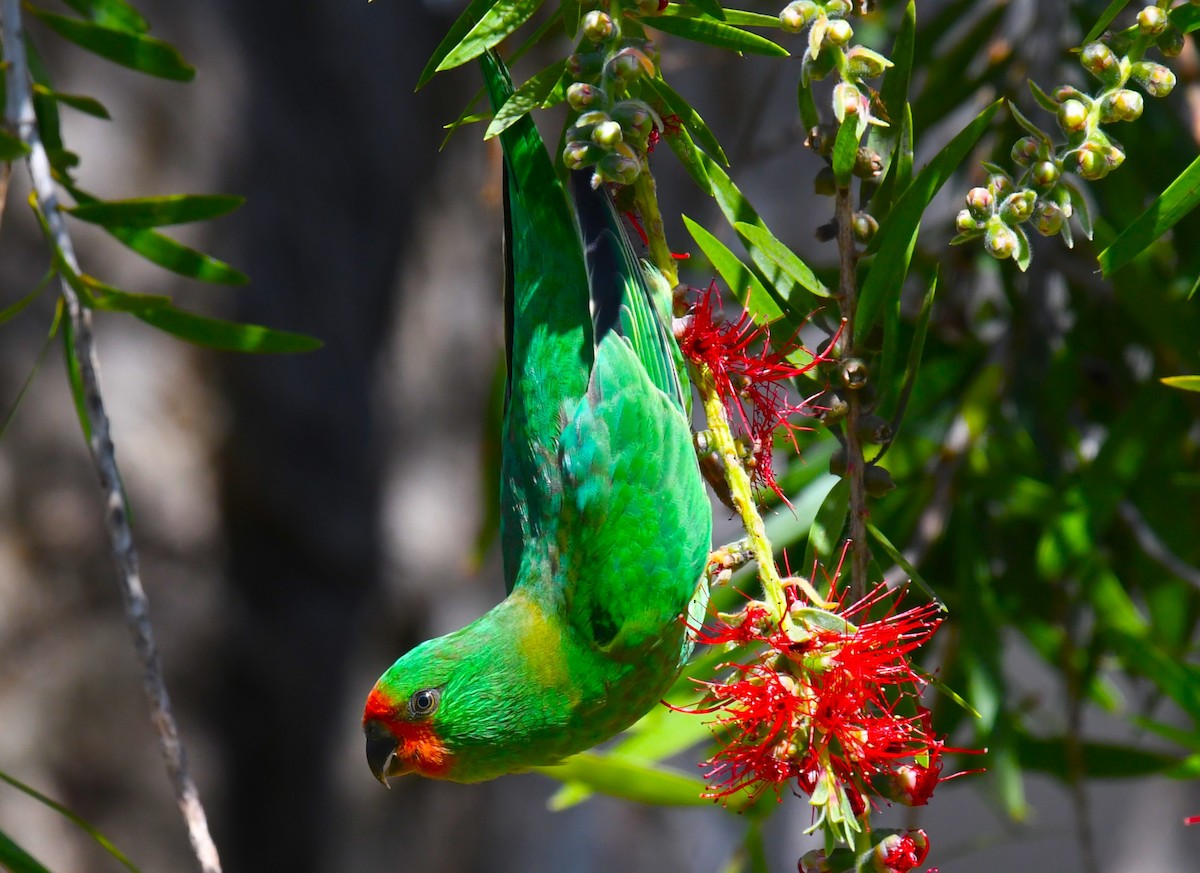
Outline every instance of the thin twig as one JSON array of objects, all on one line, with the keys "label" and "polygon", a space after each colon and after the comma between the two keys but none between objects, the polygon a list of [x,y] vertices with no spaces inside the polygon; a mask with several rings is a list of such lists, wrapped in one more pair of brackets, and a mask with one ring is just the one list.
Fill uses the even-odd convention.
[{"label": "thin twig", "polygon": [[[89,446],[106,502],[106,525],[135,648],[143,669],[143,683],[169,777],[186,824],[194,853],[203,873],[221,873],[218,853],[208,830],[205,813],[190,773],[162,674],[162,666],[148,614],[148,602],[138,571],[138,557],[127,513],[123,488],[101,391],[90,313],[65,278],[61,278],[61,291],[78,360],[84,396],[86,417],[90,432]],[[30,149],[27,163],[38,204],[50,230],[52,241],[67,266],[78,273],[78,263],[60,210],[48,155],[39,133],[26,59],[20,0],[3,0],[0,28],[5,57],[8,62],[6,122]]]},{"label": "thin twig", "polygon": [[[849,522],[848,537],[852,544],[850,587],[851,601],[865,596],[870,555],[867,537],[867,509],[865,483],[865,463],[862,440],[859,435],[859,420],[863,410],[859,390],[847,390],[844,395],[847,403],[846,430],[847,474],[849,482]],[[840,257],[837,301],[844,322],[838,343],[839,358],[844,362],[855,353],[854,329],[857,304],[856,270],[858,257],[853,231],[854,208],[851,189],[839,186],[836,196],[835,222],[837,226],[837,241]]]}]

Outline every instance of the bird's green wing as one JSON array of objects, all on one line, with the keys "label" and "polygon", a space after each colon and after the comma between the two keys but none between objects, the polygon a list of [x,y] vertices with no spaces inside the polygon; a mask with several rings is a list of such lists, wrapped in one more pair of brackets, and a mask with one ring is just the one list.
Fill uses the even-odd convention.
[{"label": "bird's green wing", "polygon": [[[527,544],[547,536],[546,526],[555,515],[558,492],[557,442],[565,417],[585,393],[593,361],[593,349],[587,279],[575,222],[564,190],[533,121],[526,115],[499,136],[504,155],[505,251],[506,280],[505,299],[508,376],[502,439],[501,534],[507,589],[512,591]],[[501,106],[513,90],[506,67],[493,52],[487,52],[479,58],[493,107]]]},{"label": "bird's green wing", "polygon": [[560,446],[564,503],[556,534],[558,570],[566,594],[568,621],[594,646],[604,649],[616,660],[637,660],[657,641],[682,638],[682,616],[703,572],[711,541],[711,508],[698,468],[673,355],[674,343],[654,303],[606,191],[592,189],[585,177],[572,180],[572,192],[584,242],[598,343],[589,386],[563,433]]}]

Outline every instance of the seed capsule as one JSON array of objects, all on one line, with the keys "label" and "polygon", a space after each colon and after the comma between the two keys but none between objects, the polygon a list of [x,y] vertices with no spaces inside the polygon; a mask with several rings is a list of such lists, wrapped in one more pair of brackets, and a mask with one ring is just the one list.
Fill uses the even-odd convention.
[{"label": "seed capsule", "polygon": [[871,464],[864,467],[864,484],[867,495],[874,497],[882,497],[895,488],[895,483],[887,469]]},{"label": "seed capsule", "polygon": [[856,358],[848,358],[840,365],[840,376],[842,384],[849,390],[860,390],[868,383],[869,370],[865,362]]}]

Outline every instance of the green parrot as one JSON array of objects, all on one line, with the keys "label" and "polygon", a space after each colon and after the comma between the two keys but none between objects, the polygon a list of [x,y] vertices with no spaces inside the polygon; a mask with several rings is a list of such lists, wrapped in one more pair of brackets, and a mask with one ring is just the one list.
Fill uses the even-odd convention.
[{"label": "green parrot", "polygon": [[[368,696],[363,719],[368,763],[378,780],[409,773],[469,783],[556,762],[605,740],[632,724],[663,697],[691,652],[684,617],[704,608],[706,593],[702,580],[711,544],[711,507],[694,454],[678,348],[668,328],[670,291],[660,273],[638,262],[606,189],[593,187],[587,172],[569,177],[574,214],[533,122],[527,115],[503,133],[508,386],[503,421],[501,545],[508,597],[460,631],[422,643],[399,659],[382,675]],[[513,87],[501,62],[489,53],[481,59],[492,103],[501,106]]]}]

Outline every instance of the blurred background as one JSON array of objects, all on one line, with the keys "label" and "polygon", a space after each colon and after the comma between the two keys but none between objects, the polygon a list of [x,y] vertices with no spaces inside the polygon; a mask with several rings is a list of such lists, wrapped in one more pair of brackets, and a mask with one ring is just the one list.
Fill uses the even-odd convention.
[{"label": "blurred background", "polygon": [[[109,106],[112,124],[66,111],[64,139],[83,158],[79,180],[100,197],[228,191],[250,198],[233,216],[174,234],[248,272],[251,285],[231,290],[172,279],[81,222],[71,225],[85,270],[127,290],[172,294],[185,308],[320,336],[324,349],[288,358],[234,356],[192,349],[127,318],[97,315],[101,370],[170,691],[226,871],[717,871],[735,852],[745,823],[719,809],[662,810],[597,798],[560,814],[545,808],[556,784],[532,774],[470,787],[402,779],[387,793],[371,778],[362,755],[360,704],[379,673],[414,642],[463,625],[503,596],[497,552],[477,545],[491,496],[485,481],[486,415],[502,353],[498,154],[469,127],[438,151],[443,129],[479,87],[473,68],[444,75],[414,94],[418,70],[460,9],[451,0],[140,1],[156,35],[176,45],[199,72],[189,86],[154,80],[102,62],[30,26],[61,91],[89,93]],[[55,344],[0,443],[0,767],[64,803],[98,826],[146,872],[195,868],[158,754],[111,569],[98,494]],[[794,119],[796,63],[776,64],[665,44],[665,71],[717,131],[748,199],[815,264],[835,259],[811,233],[829,211],[808,192],[817,166]],[[1025,821],[1011,822],[990,776],[973,776],[945,785],[921,816],[942,871],[1082,870],[1076,832],[1078,795],[1047,776],[1029,775]],[[1197,868],[1200,828],[1185,831],[1181,816],[1200,813],[1197,784],[1156,777],[1085,784],[1097,855],[1105,872],[1177,873]],[[1057,83],[1079,34],[1074,5],[1095,18],[1103,4],[919,3],[921,16],[953,4],[964,10],[959,35],[996,10],[986,46],[961,69],[981,95],[967,109],[1027,76]],[[1041,247],[1020,291],[1031,302],[1019,369],[1031,383],[1081,314],[1117,306],[1110,290],[1068,291],[1096,281],[1068,262],[1055,243]],[[55,871],[117,870],[117,865],[68,823],[17,792],[0,785],[0,826]],[[988,274],[952,285],[938,337],[985,351],[999,340],[1003,283]],[[43,274],[47,256],[24,204],[23,172],[15,172],[0,239],[0,293],[6,306]],[[53,306],[48,296],[2,330],[0,398],[8,409],[43,350]],[[1060,677],[1018,641],[1005,639],[1009,700],[1058,724],[1066,718]],[[655,167],[675,249],[688,248],[679,213],[716,227],[718,214],[666,156]],[[809,845],[807,804],[787,799],[767,830],[774,869],[789,870]],[[962,279],[977,253],[943,248],[966,185],[952,182],[927,219],[923,245]],[[1115,347],[1090,384],[1092,403],[1120,403],[1106,388],[1139,364]],[[1190,81],[1169,104],[1179,150],[1196,152]],[[918,164],[966,120],[939,116],[934,92]],[[1088,709],[1089,736],[1138,741],[1124,719]],[[690,281],[707,285],[706,267],[693,260]]]}]

